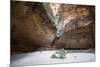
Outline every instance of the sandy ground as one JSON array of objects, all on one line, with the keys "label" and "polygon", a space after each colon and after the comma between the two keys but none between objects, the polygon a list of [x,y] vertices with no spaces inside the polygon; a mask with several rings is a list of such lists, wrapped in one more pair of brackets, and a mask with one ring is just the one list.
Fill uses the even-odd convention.
[{"label": "sandy ground", "polygon": [[93,53],[91,53],[83,51],[82,53],[80,52],[74,52],[70,53],[72,52],[66,54],[66,58],[64,59],[62,59],[58,58],[60,59],[56,58],[51,58],[52,54],[56,51],[45,51],[39,52],[41,51],[37,51],[35,52],[28,53],[13,55],[11,58],[11,66],[13,67],[14,66],[15,67],[16,65],[20,66],[29,65],[34,65],[47,64],[51,64],[66,63],[70,63],[85,62],[94,62],[95,60],[95,54]]}]

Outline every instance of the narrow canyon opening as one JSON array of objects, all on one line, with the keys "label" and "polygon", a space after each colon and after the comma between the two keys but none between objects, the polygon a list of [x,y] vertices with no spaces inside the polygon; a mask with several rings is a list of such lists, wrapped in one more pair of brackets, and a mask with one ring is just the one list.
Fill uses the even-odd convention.
[{"label": "narrow canyon opening", "polygon": [[[95,13],[95,8],[94,6],[84,5],[60,4],[49,3],[35,2],[31,2],[11,1],[11,54],[24,53],[36,51],[43,50],[53,50],[58,49],[63,47],[66,49],[95,49],[95,17],[94,19]],[[53,49],[48,47],[53,41],[56,36],[59,37],[60,37],[54,44],[58,48]]]}]

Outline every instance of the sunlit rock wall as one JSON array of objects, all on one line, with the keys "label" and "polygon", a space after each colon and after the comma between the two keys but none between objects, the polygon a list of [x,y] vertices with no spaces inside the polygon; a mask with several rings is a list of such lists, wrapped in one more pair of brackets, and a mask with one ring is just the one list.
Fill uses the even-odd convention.
[{"label": "sunlit rock wall", "polygon": [[[92,39],[94,39],[90,37],[94,37],[94,27],[95,17],[94,19],[95,15],[95,10],[94,6],[79,5],[75,5],[74,3],[74,5],[70,4],[64,4],[56,3],[58,4],[52,3],[44,3],[46,11],[48,15],[48,16],[52,21],[52,22],[56,28],[56,35],[57,37],[61,37],[61,39],[63,35],[64,38],[59,42],[58,40],[58,44],[62,42],[62,40],[63,40],[65,45],[70,48],[70,47],[73,48],[79,48],[77,47],[83,48],[87,48],[85,47],[89,48],[91,45],[91,43],[93,48],[94,46],[93,47],[94,41],[89,44]],[[65,33],[69,33],[69,31],[71,31],[72,29],[73,31],[74,32],[70,32],[70,35]],[[75,37],[73,38],[75,39],[71,38],[74,36],[72,36],[73,34],[77,36]],[[82,44],[84,44],[82,43],[87,44],[83,46]],[[79,31],[81,30],[81,31],[79,34],[78,31]],[[87,31],[82,31],[83,29]],[[79,39],[81,39],[82,38],[81,42]],[[75,44],[79,44],[77,45],[73,45]],[[73,30],[74,28],[76,30]],[[61,43],[60,46],[62,46]],[[83,37],[86,36],[85,38]],[[89,45],[87,46],[88,43]],[[81,35],[83,36],[80,36]],[[65,41],[64,40],[65,38]],[[65,42],[66,41],[66,44]],[[80,47],[79,45],[80,44]]]}]

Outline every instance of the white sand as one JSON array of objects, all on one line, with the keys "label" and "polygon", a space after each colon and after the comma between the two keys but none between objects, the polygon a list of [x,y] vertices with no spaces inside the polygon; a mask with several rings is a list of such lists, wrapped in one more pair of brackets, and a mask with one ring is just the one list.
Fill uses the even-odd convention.
[{"label": "white sand", "polygon": [[35,52],[22,54],[20,54],[12,56],[12,59],[11,66],[15,65],[13,66],[17,65],[21,65],[22,66],[27,65],[31,65],[46,64],[51,64],[66,63],[72,63],[76,62],[74,63],[79,62],[91,62],[95,61],[95,54],[93,53],[70,53],[66,54],[66,58],[64,59],[51,58],[52,54],[56,51],[44,51],[40,52],[39,51]]}]

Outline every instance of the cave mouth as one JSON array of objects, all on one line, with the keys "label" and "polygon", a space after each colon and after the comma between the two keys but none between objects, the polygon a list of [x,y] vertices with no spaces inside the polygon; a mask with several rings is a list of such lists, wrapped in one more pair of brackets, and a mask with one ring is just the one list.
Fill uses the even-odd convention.
[{"label": "cave mouth", "polygon": [[30,66],[34,65],[47,64],[69,63],[84,62],[94,62],[95,60],[95,6],[91,5],[92,6],[86,5],[68,4],[55,3],[37,2],[19,1],[11,1],[11,26],[10,24],[11,31],[10,29],[11,41],[11,62],[10,66],[14,67],[17,66],[26,66],[30,65]]}]

